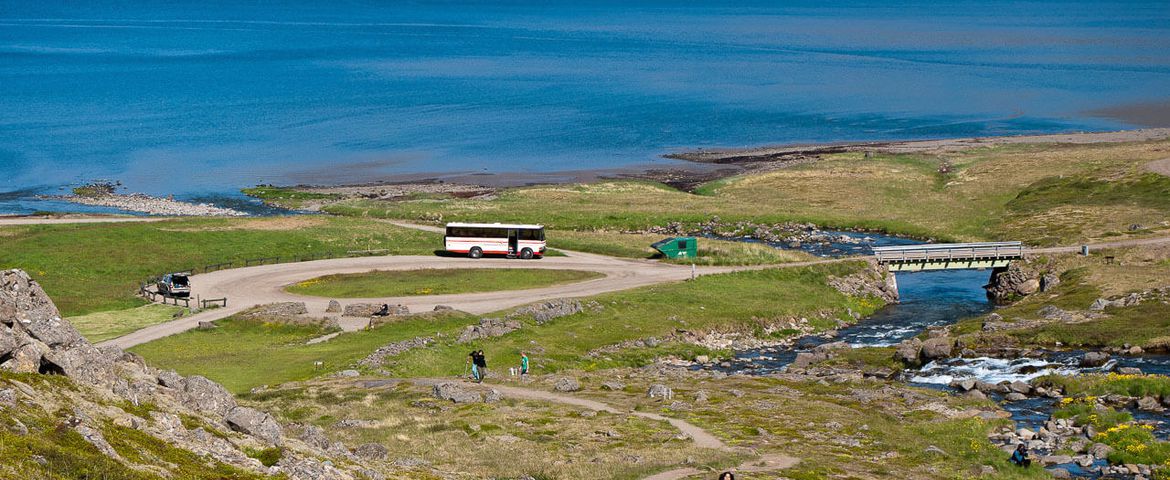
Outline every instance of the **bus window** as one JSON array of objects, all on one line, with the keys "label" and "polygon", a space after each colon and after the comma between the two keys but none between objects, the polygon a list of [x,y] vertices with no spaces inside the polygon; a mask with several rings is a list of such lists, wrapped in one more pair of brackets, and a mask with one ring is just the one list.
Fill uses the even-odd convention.
[{"label": "bus window", "polygon": [[521,229],[519,232],[519,238],[522,240],[530,240],[537,241],[544,240],[544,233],[542,229]]}]

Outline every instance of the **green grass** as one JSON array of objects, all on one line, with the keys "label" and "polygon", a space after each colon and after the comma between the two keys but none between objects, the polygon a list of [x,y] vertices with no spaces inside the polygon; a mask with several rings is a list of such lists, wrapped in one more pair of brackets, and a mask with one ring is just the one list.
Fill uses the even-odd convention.
[{"label": "green grass", "polygon": [[[628,258],[661,258],[661,254],[649,246],[653,243],[663,239],[667,235],[641,234],[627,234],[603,231],[582,231],[558,230],[548,232],[548,243],[558,248]],[[776,249],[767,245],[732,241],[698,238],[698,250],[696,258],[680,259],[663,259],[669,263],[707,265],[753,265],[776,264],[816,259],[802,252]]]},{"label": "green grass", "polygon": [[[228,319],[217,322],[219,328],[208,330],[193,330],[134,347],[129,350],[143,356],[153,367],[177,370],[182,375],[200,374],[217,381],[233,392],[241,393],[261,385],[271,385],[306,379],[348,368],[383,345],[420,336],[429,336],[438,331],[455,331],[478,320],[461,312],[413,317],[407,321],[384,325],[368,331],[345,333],[331,340],[308,346],[306,341],[333,332],[318,326],[295,326],[250,320]],[[319,360],[325,367],[319,370],[313,364]]]},{"label": "green grass", "polygon": [[1063,389],[1066,396],[1100,396],[1114,394],[1136,397],[1152,396],[1159,397],[1170,395],[1170,377],[1155,375],[1127,375],[1112,373],[1108,374],[1084,374],[1076,376],[1049,375],[1038,379],[1039,384]]},{"label": "green grass", "polygon": [[453,294],[495,291],[519,290],[585,281],[605,276],[595,272],[571,270],[490,268],[477,269],[426,269],[403,271],[376,271],[356,274],[330,275],[307,280],[287,287],[288,292],[297,294],[333,298],[363,298]]},{"label": "green grass", "polygon": [[154,304],[129,309],[91,313],[87,315],[66,318],[92,343],[97,343],[114,338],[154,325],[167,322],[173,319],[175,314],[184,310],[180,307]]},{"label": "green grass", "polygon": [[[218,329],[190,331],[131,348],[158,368],[172,368],[185,375],[200,374],[222,383],[233,392],[244,392],[254,387],[304,379],[347,368],[384,344],[424,336],[445,335],[438,344],[393,357],[384,367],[397,376],[418,377],[462,374],[466,352],[472,348],[484,348],[491,366],[503,368],[524,351],[529,352],[534,372],[541,373],[573,368],[593,370],[618,366],[641,366],[652,362],[657,355],[690,356],[717,353],[668,343],[648,351],[633,351],[607,357],[589,358],[585,353],[597,348],[652,336],[664,338],[678,329],[761,332],[766,323],[805,316],[816,329],[832,329],[838,319],[846,319],[846,307],[866,315],[881,306],[873,300],[848,298],[825,284],[827,274],[843,275],[861,267],[852,263],[800,268],[751,271],[700,277],[696,280],[652,286],[590,298],[604,308],[558,319],[541,326],[527,319],[523,328],[507,335],[468,344],[453,343],[465,326],[478,322],[478,317],[458,313],[410,317],[369,331],[346,333],[321,344],[305,345],[306,341],[328,332],[318,327],[298,327],[232,319],[221,321]],[[314,370],[314,361],[325,361],[325,369]]]},{"label": "green grass", "polygon": [[[653,362],[655,349],[647,352],[631,351],[617,355],[587,356],[589,351],[633,339],[664,338],[680,329],[693,332],[714,331],[738,331],[763,335],[764,325],[790,318],[808,317],[815,328],[823,330],[834,327],[837,320],[846,318],[846,307],[867,314],[880,306],[871,299],[854,299],[845,296],[824,284],[827,274],[841,274],[856,269],[858,265],[846,264],[814,267],[752,271],[700,277],[693,281],[659,285],[593,297],[604,309],[557,319],[544,325],[526,324],[524,328],[506,335],[470,344],[442,344],[405,353],[389,362],[386,369],[399,376],[443,376],[461,373],[468,347],[481,348],[502,368],[518,359],[520,351],[529,352],[534,373],[547,373],[570,369],[595,370],[623,366],[642,366]],[[664,356],[675,354],[686,357],[710,352],[663,345],[658,351]]]},{"label": "green grass", "polygon": [[361,219],[312,216],[294,216],[257,219],[186,219],[147,223],[48,225],[0,227],[4,247],[0,249],[0,268],[22,268],[43,286],[66,317],[108,310],[122,310],[143,305],[145,301],[135,296],[139,284],[154,275],[231,261],[278,256],[287,258],[312,254],[344,255],[349,250],[388,249],[388,254],[430,254],[442,244],[439,235]]},{"label": "green grass", "polygon": [[305,201],[324,201],[341,199],[341,195],[301,191],[295,188],[268,186],[259,186],[255,187],[242,189],[243,194],[262,200],[266,203],[280,206],[284,208],[296,209],[301,207]]}]

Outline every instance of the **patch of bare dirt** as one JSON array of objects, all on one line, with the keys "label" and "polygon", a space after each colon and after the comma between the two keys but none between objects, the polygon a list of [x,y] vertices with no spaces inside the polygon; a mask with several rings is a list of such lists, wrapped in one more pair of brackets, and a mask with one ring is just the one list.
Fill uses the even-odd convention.
[{"label": "patch of bare dirt", "polygon": [[1170,176],[1170,158],[1153,161],[1147,164],[1146,167],[1149,171],[1163,175]]},{"label": "patch of bare dirt", "polygon": [[160,230],[175,232],[199,232],[222,231],[254,230],[261,231],[286,231],[321,226],[327,222],[323,217],[307,216],[292,216],[257,219],[237,222],[221,225],[197,227],[165,228]]}]

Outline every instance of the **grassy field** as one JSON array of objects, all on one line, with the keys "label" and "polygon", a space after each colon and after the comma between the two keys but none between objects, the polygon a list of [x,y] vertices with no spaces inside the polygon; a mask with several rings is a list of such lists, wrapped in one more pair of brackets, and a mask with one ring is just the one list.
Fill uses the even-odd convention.
[{"label": "grassy field", "polygon": [[341,255],[350,250],[387,249],[389,254],[430,254],[441,245],[441,236],[362,219],[315,216],[291,216],[256,219],[185,219],[148,223],[124,223],[18,226],[0,227],[3,246],[0,250],[0,268],[24,268],[43,286],[66,316],[76,316],[99,311],[129,309],[146,303],[135,296],[139,283],[154,275],[217,263],[264,257],[332,254]]},{"label": "grassy field", "polygon": [[947,240],[1021,239],[1036,244],[1068,243],[1130,234],[1133,225],[1137,234],[1168,231],[1170,178],[1144,172],[1146,162],[1166,157],[1170,141],[1123,144],[1075,145],[1009,145],[936,155],[877,155],[866,160],[861,153],[834,155],[823,161],[767,173],[718,181],[691,194],[643,181],[615,181],[584,185],[539,186],[505,190],[492,200],[434,199],[394,202],[351,200],[325,208],[336,214],[402,219],[425,222],[480,221],[538,222],[557,230],[593,231],[633,230],[675,221],[693,224],[717,215],[726,220],[749,220],[759,222],[807,221],[826,226],[865,228]]},{"label": "grassy field", "polygon": [[[548,243],[558,248],[628,258],[660,258],[661,254],[649,246],[667,237],[666,235],[643,234],[628,234],[605,231],[585,231],[558,230],[548,232]],[[708,265],[761,265],[813,260],[816,258],[799,251],[783,250],[760,244],[700,238],[697,240],[698,250],[698,257],[685,259],[663,259],[670,263]]]},{"label": "grassy field", "polygon": [[152,325],[164,323],[173,319],[174,315],[184,310],[182,307],[153,304],[123,310],[97,312],[85,315],[65,318],[70,322],[92,343],[97,343],[124,335]]},{"label": "grassy field", "polygon": [[288,292],[304,295],[335,298],[363,298],[450,294],[529,289],[585,281],[605,276],[595,272],[571,270],[487,268],[481,269],[426,269],[402,271],[376,271],[356,274],[330,275],[307,280],[287,287]]},{"label": "grassy field", "polygon": [[[344,380],[294,384],[249,395],[244,399],[272,412],[282,421],[314,424],[333,432],[332,437],[352,446],[375,442],[389,448],[388,462],[406,458],[422,459],[446,471],[470,472],[474,478],[520,478],[524,477],[591,480],[638,479],[690,460],[696,466],[725,467],[736,463],[737,455],[695,447],[691,441],[675,438],[679,432],[667,423],[552,403],[507,399],[498,402],[458,405],[432,398],[429,387],[412,385],[408,382],[390,383],[370,388]],[[363,427],[342,429],[331,428],[341,419],[362,422]]]},{"label": "grassy field", "polygon": [[[219,382],[234,393],[241,393],[260,385],[270,385],[306,379],[347,368],[387,343],[443,332],[454,332],[478,319],[462,313],[416,315],[407,321],[385,325],[366,331],[346,333],[326,342],[308,345],[307,341],[335,331],[316,326],[298,326],[254,320],[228,319],[217,322],[219,328],[208,330],[193,330],[134,347],[130,351],[142,355],[152,366],[175,370],[183,375],[200,374]],[[315,367],[317,361],[323,362],[322,370]]]},{"label": "grassy field", "polygon": [[[827,275],[849,273],[859,268],[858,264],[837,264],[814,267],[744,272],[700,277],[696,280],[655,286],[592,297],[603,308],[558,319],[540,326],[526,319],[522,329],[503,336],[467,344],[453,342],[465,326],[478,322],[478,317],[455,313],[441,316],[415,316],[365,332],[346,333],[320,345],[304,345],[307,340],[328,333],[316,327],[297,327],[242,320],[223,320],[219,329],[186,332],[132,348],[154,365],[187,374],[199,373],[220,382],[238,393],[259,385],[272,385],[303,379],[346,368],[384,344],[424,336],[443,335],[436,344],[395,357],[384,367],[397,376],[407,377],[456,375],[462,373],[467,350],[484,348],[491,364],[498,367],[517,361],[520,350],[530,353],[533,372],[553,372],[568,369],[594,370],[614,367],[647,365],[659,357],[673,356],[691,358],[700,354],[720,354],[689,344],[666,342],[656,347],[628,348],[609,355],[590,357],[588,351],[626,341],[650,337],[665,338],[681,328],[690,331],[741,331],[761,334],[768,324],[807,317],[809,328],[821,330],[835,327],[837,320],[848,320],[847,307],[866,315],[881,306],[872,299],[857,299],[844,296],[824,283]],[[796,330],[781,330],[775,334],[784,337],[797,334]],[[325,361],[325,370],[313,370],[314,361]]]}]

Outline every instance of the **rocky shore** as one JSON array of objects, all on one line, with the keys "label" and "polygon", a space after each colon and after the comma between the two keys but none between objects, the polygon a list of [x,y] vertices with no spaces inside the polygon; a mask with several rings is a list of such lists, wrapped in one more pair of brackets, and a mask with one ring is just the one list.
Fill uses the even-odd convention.
[{"label": "rocky shore", "polygon": [[153,215],[172,216],[217,216],[238,217],[247,216],[247,213],[227,208],[218,207],[207,203],[195,203],[178,201],[170,198],[156,197],[140,193],[124,194],[108,193],[93,195],[71,195],[42,197],[48,199],[61,200],[84,205],[107,207]]}]

